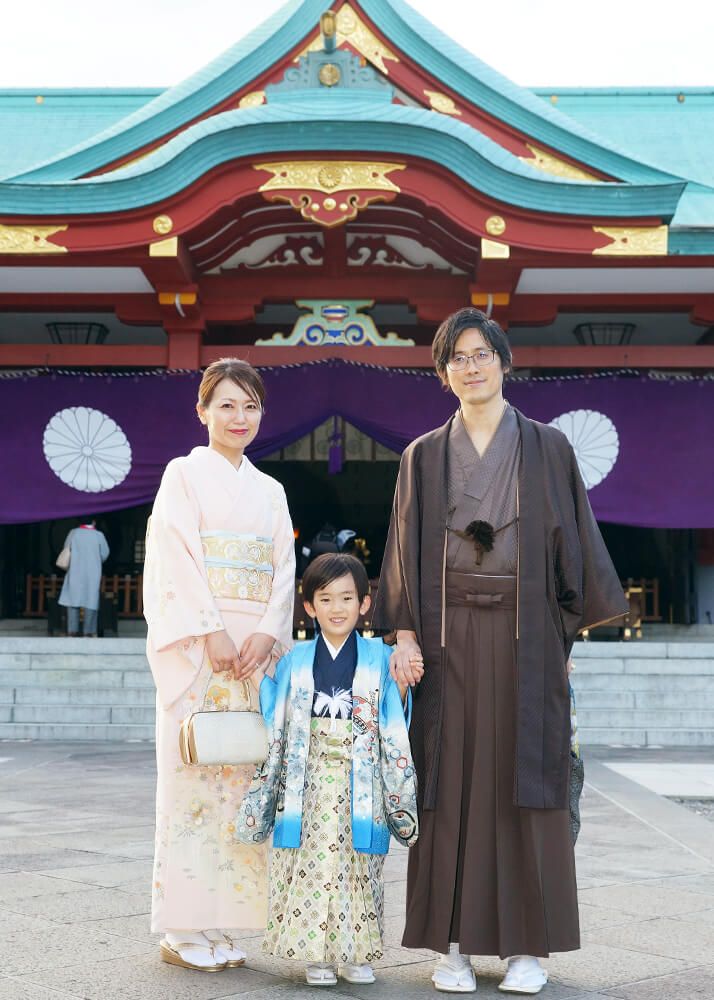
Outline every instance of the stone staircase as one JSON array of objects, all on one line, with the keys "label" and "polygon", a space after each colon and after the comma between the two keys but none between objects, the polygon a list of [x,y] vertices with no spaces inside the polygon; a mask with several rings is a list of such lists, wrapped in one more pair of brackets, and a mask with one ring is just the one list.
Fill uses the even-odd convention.
[{"label": "stone staircase", "polygon": [[145,638],[115,638],[77,639],[34,637],[0,638],[0,739],[77,740],[154,740],[155,690],[145,654]]},{"label": "stone staircase", "polygon": [[580,741],[585,745],[656,747],[714,746],[714,642],[688,640],[684,642],[578,642],[573,652],[576,669],[572,677],[576,700]]},{"label": "stone staircase", "polygon": [[[77,740],[152,740],[154,736],[154,687],[144,652],[144,638],[73,639],[38,636],[16,637],[0,637],[0,739]],[[574,656],[577,666],[572,680],[576,693],[580,738],[583,745],[652,746],[714,746],[714,642],[698,641],[676,642],[593,642],[576,644]]]}]

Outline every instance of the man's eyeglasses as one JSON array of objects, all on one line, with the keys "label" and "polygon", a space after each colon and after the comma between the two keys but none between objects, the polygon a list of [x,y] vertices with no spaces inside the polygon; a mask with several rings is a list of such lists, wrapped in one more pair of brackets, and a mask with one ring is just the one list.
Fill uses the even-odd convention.
[{"label": "man's eyeglasses", "polygon": [[469,355],[460,353],[455,355],[446,362],[448,368],[453,371],[461,371],[467,368],[470,360],[475,361],[475,367],[479,367],[491,365],[495,361],[496,349],[481,349]]}]

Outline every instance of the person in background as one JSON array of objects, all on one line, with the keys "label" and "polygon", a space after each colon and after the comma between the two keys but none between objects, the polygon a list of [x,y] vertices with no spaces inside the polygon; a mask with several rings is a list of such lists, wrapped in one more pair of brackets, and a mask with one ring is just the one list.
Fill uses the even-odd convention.
[{"label": "person in background", "polygon": [[109,546],[103,533],[96,528],[96,521],[93,517],[81,521],[78,527],[70,531],[65,540],[63,548],[70,548],[70,563],[64,579],[58,603],[67,608],[67,631],[70,636],[78,636],[80,632],[80,609],[83,609],[83,635],[87,637],[96,636],[102,571],[102,565],[109,555]]}]

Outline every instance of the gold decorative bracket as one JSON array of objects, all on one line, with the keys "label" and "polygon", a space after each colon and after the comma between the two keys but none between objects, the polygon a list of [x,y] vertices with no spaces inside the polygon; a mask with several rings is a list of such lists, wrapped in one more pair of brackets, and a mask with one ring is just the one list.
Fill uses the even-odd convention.
[{"label": "gold decorative bracket", "polygon": [[401,190],[387,175],[393,171],[405,169],[405,164],[380,162],[374,163],[359,161],[292,161],[294,162],[254,164],[254,169],[266,171],[274,175],[258,189],[269,200],[287,201],[305,218],[327,227],[336,226],[356,217],[359,211],[375,200],[391,201]]},{"label": "gold decorative bracket", "polygon": [[508,244],[492,240],[485,238],[481,238],[481,259],[508,259],[510,256],[510,247]]},{"label": "gold decorative bracket", "polygon": [[[336,26],[336,48],[340,47],[346,42],[357,52],[384,74],[389,75],[386,61],[400,62],[398,56],[381,41],[365,23],[348,1],[340,9],[335,16]],[[322,32],[315,38],[300,55],[304,56],[308,51],[323,51],[324,41]]]},{"label": "gold decorative bracket", "polygon": [[67,247],[54,242],[49,242],[49,237],[68,229],[68,225],[41,226],[29,225],[0,225],[0,254],[46,254],[68,253]]},{"label": "gold decorative bracket", "polygon": [[601,179],[581,168],[575,166],[527,142],[527,146],[533,157],[518,157],[520,161],[527,165],[550,175],[570,180],[593,183],[604,183]]},{"label": "gold decorative bracket", "polygon": [[622,256],[666,256],[668,252],[668,228],[666,224],[655,227],[609,227],[593,226],[593,232],[602,234],[608,237],[612,242],[602,247],[597,247],[592,251],[593,255]]}]

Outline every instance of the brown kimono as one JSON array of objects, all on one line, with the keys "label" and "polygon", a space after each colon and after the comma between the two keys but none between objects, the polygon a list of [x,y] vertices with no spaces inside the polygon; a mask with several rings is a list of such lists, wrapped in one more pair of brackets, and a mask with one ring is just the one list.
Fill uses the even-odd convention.
[{"label": "brown kimono", "polygon": [[[374,618],[377,628],[415,630],[424,654],[425,674],[415,693],[411,736],[420,785],[422,820],[420,841],[410,854],[405,945],[446,952],[450,941],[459,942],[463,954],[540,955],[579,947],[574,864],[567,815],[570,722],[566,660],[578,630],[625,614],[624,595],[594,519],[570,444],[558,430],[530,420],[509,406],[484,456],[478,456],[458,416],[411,444],[403,454]],[[472,520],[488,521],[495,530],[492,551],[480,551],[458,533]]]}]

